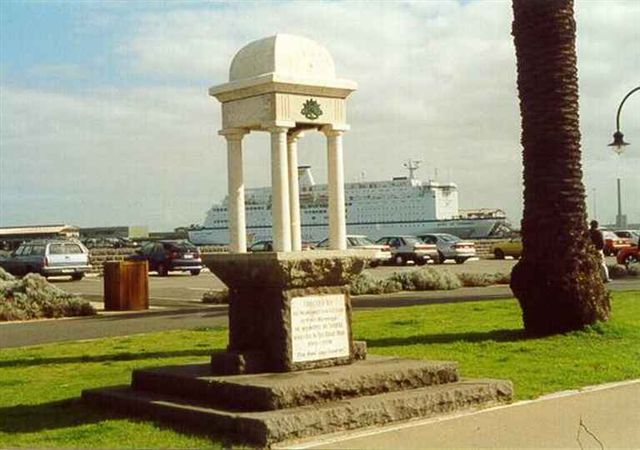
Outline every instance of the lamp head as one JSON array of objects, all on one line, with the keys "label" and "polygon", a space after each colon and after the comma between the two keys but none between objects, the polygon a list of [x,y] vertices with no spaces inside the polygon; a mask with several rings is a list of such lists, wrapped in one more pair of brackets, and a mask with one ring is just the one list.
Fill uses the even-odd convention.
[{"label": "lamp head", "polygon": [[607,145],[613,147],[613,150],[618,154],[622,154],[624,151],[624,147],[629,145],[629,143],[625,142],[623,138],[623,133],[618,130],[613,135],[613,142]]}]

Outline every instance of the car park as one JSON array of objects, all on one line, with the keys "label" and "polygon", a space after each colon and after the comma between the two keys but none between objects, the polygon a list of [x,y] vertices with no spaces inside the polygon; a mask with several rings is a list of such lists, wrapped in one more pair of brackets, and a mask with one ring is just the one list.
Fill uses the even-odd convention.
[{"label": "car park", "polygon": [[203,268],[202,261],[198,248],[192,244],[186,241],[176,240],[163,240],[154,242],[147,242],[132,255],[127,257],[127,260],[140,261],[144,260],[148,261],[149,267],[149,271],[153,271],[157,272],[159,276],[167,276],[170,271],[178,271],[189,272],[195,276],[199,274]]},{"label": "car park", "polygon": [[139,247],[138,243],[128,238],[116,237],[98,237],[96,238],[87,238],[82,241],[85,246],[90,249],[97,248],[130,248]]},{"label": "car park", "polygon": [[437,248],[438,255],[434,262],[441,263],[448,259],[453,259],[456,263],[461,264],[465,262],[468,259],[476,256],[475,243],[468,241],[463,241],[460,237],[445,233],[431,233],[417,236],[425,243],[435,245]]},{"label": "car park", "polygon": [[[250,245],[247,249],[248,252],[274,252],[273,245],[273,240],[259,240]],[[306,243],[302,243],[302,251],[306,251],[314,249],[314,244]]]},{"label": "car park", "polygon": [[516,259],[521,257],[523,248],[522,239],[520,236],[518,236],[507,240],[494,243],[491,247],[491,252],[494,256],[495,259],[505,259],[505,257],[510,256]]},{"label": "car park", "polygon": [[262,240],[254,243],[248,247],[248,251],[251,252],[273,252],[273,242],[270,240]]},{"label": "car park", "polygon": [[606,256],[616,255],[621,249],[626,248],[632,246],[632,242],[630,238],[619,237],[617,234],[612,231],[606,230],[602,230],[604,242],[604,247],[603,251]]},{"label": "car park", "polygon": [[640,247],[637,245],[633,246],[627,247],[618,251],[616,258],[617,263],[623,265],[628,269],[632,267],[640,268]]},{"label": "car park", "polygon": [[[371,250],[375,251],[373,257],[369,260],[368,265],[371,267],[376,267],[381,264],[389,262],[392,257],[391,249],[390,246],[382,244],[378,244],[374,242],[365,235],[347,235],[347,249],[358,249]],[[329,239],[327,238],[316,244],[315,249],[328,249],[329,245]]]},{"label": "car park", "polygon": [[376,244],[386,245],[390,247],[391,251],[391,262],[399,265],[403,265],[412,260],[417,265],[423,265],[437,256],[437,249],[435,245],[425,243],[415,236],[403,235],[405,236],[386,236],[377,240]]},{"label": "car park", "polygon": [[23,276],[29,273],[38,273],[46,277],[68,275],[75,280],[80,280],[91,269],[89,251],[81,242],[74,240],[51,240],[43,239],[30,241],[21,244],[16,251],[12,252],[9,256],[0,260],[0,266],[8,272],[17,276]]}]

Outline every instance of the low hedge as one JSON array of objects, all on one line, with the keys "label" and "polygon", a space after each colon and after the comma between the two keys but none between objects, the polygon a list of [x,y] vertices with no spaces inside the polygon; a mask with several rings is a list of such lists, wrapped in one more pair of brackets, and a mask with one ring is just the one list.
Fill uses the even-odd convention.
[{"label": "low hedge", "polygon": [[636,277],[640,276],[640,271],[637,266],[629,266],[628,268],[623,265],[616,264],[614,265],[607,265],[610,279],[617,279],[629,277]]},{"label": "low hedge", "polygon": [[447,270],[436,269],[429,267],[424,267],[419,269],[400,272],[395,272],[386,278],[376,278],[365,272],[355,277],[351,283],[351,293],[355,295],[376,294],[384,294],[402,291],[436,291],[457,289],[461,287],[476,287],[489,286],[497,284],[509,284],[512,275],[505,273],[484,273],[480,274],[468,273],[453,274]]},{"label": "low hedge", "polygon": [[202,297],[202,303],[209,304],[229,304],[229,293],[227,289],[225,289],[221,291],[212,290],[205,292]]},{"label": "low hedge", "polygon": [[62,317],[96,315],[96,310],[90,303],[77,296],[70,294],[51,284],[39,274],[29,274],[18,280],[0,267],[0,321],[25,320],[43,318],[57,318]]},{"label": "low hedge", "polygon": [[424,267],[422,268],[408,271],[396,272],[386,278],[377,278],[365,272],[355,277],[352,281],[350,287],[351,294],[356,295],[391,293],[402,291],[452,290],[462,287],[479,287],[500,284],[510,284],[510,273],[478,274],[466,273],[454,274],[446,270]]},{"label": "low hedge", "polygon": [[383,279],[374,277],[367,273],[361,273],[352,279],[350,286],[350,291],[353,295],[374,294],[391,293],[403,290],[402,286],[398,281],[390,279]]},{"label": "low hedge", "polygon": [[510,284],[510,274],[508,273],[461,273],[457,275],[463,286],[468,287],[482,287],[500,284]]}]

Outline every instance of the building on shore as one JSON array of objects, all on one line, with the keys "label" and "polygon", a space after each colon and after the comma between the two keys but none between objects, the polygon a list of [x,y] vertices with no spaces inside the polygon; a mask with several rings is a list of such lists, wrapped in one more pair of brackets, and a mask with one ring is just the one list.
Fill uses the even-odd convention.
[{"label": "building on shore", "polygon": [[10,251],[15,249],[23,242],[35,239],[72,238],[80,238],[80,228],[74,225],[62,224],[53,224],[51,225],[34,225],[6,227],[0,227],[0,247],[4,250]]},{"label": "building on shore", "polygon": [[93,238],[119,238],[138,239],[149,238],[149,231],[147,226],[111,226],[109,227],[86,227],[80,228],[80,236],[82,239]]}]

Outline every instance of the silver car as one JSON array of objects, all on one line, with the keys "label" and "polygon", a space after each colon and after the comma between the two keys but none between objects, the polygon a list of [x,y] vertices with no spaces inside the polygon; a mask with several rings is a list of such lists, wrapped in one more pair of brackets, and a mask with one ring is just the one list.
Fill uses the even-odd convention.
[{"label": "silver car", "polygon": [[[381,264],[387,263],[391,259],[392,255],[389,245],[377,244],[364,235],[347,235],[347,249],[355,249],[374,250],[375,252],[372,258],[368,263],[370,267],[376,267]],[[329,239],[327,238],[317,243],[315,248],[320,249],[328,249],[329,245]]]},{"label": "silver car", "polygon": [[31,273],[38,273],[46,277],[50,276],[69,275],[75,280],[80,280],[91,267],[89,260],[89,251],[81,242],[74,240],[34,240],[22,244],[8,258],[0,260],[0,266],[8,272],[17,276],[21,276]]},{"label": "silver car", "polygon": [[426,244],[418,238],[414,236],[406,236],[385,236],[376,241],[377,244],[387,245],[391,248],[392,258],[392,262],[398,265],[403,265],[412,260],[417,265],[423,265],[428,263],[433,257],[437,255],[437,250],[435,245]]},{"label": "silver car", "polygon": [[438,250],[438,257],[435,263],[442,263],[448,259],[453,259],[458,264],[462,264],[468,259],[476,256],[475,243],[470,241],[464,241],[460,238],[451,234],[441,233],[434,233],[432,234],[424,234],[418,236],[423,242],[436,245]]}]

